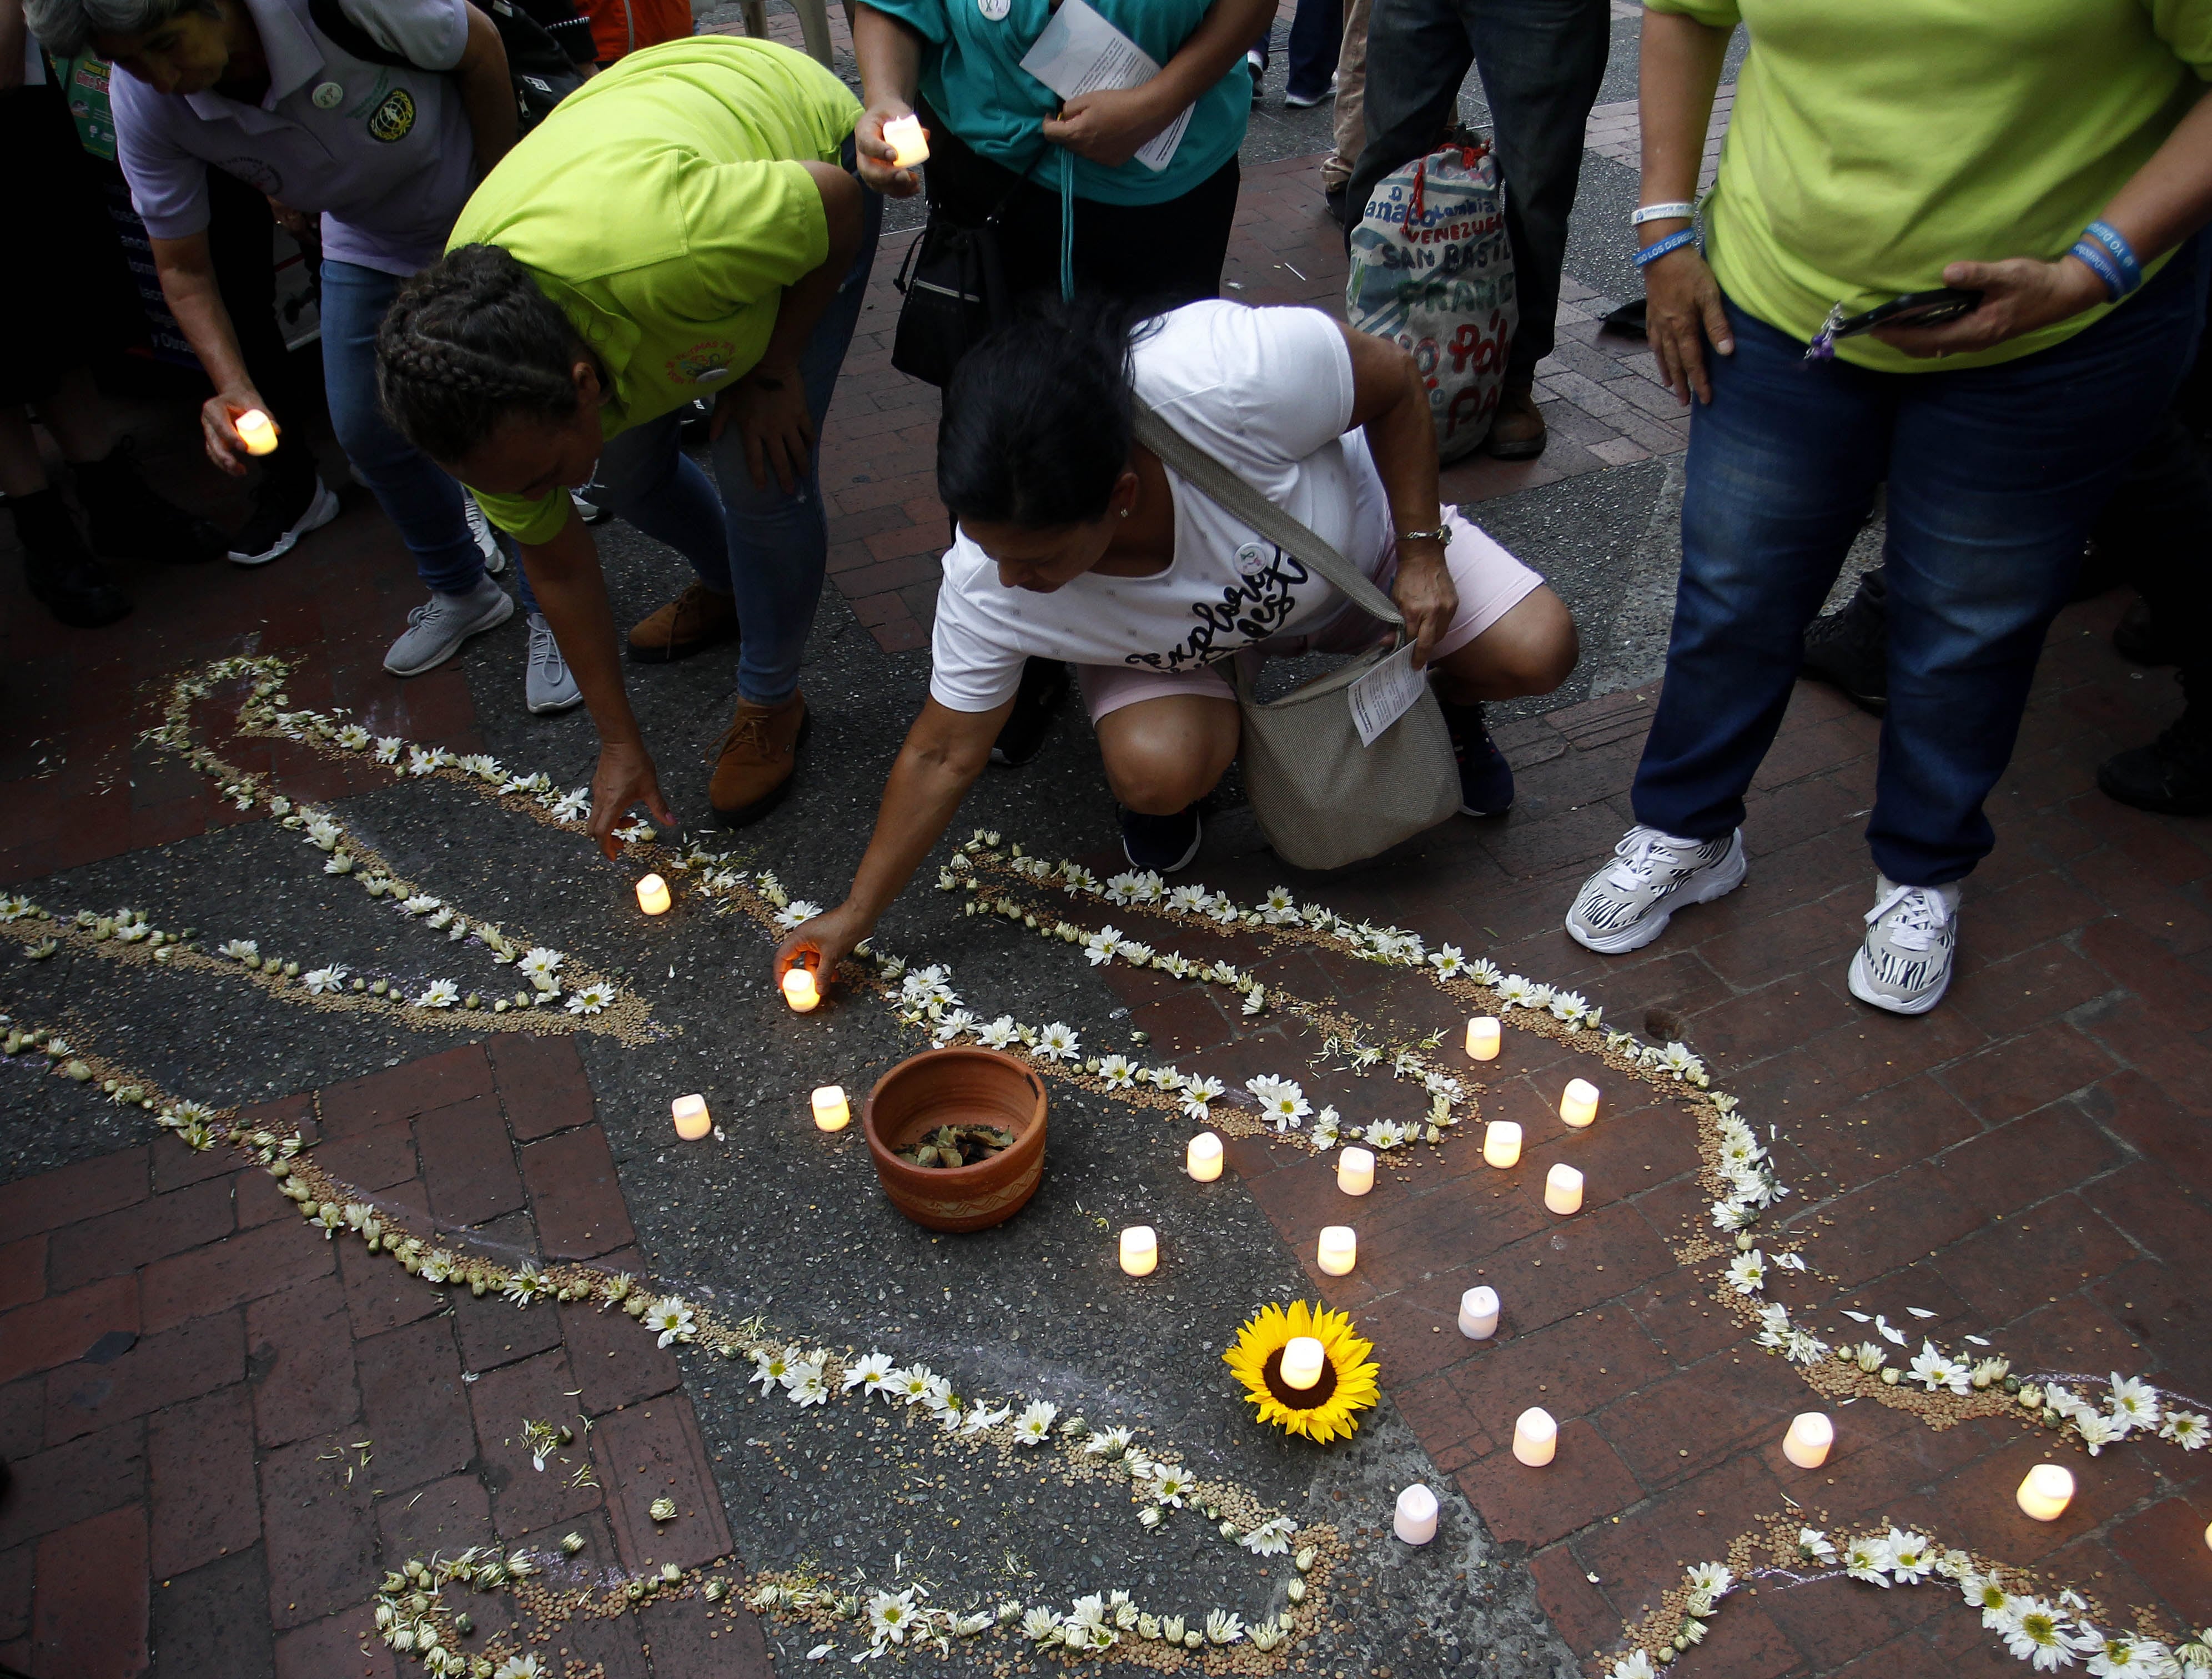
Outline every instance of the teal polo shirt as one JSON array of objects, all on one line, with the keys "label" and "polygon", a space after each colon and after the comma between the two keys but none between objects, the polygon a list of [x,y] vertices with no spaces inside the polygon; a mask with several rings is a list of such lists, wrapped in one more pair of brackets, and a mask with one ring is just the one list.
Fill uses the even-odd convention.
[{"label": "teal polo shirt", "polygon": [[[1196,100],[1188,128],[1167,170],[1156,172],[1134,159],[1110,168],[1042,142],[1041,123],[1059,110],[1059,96],[1019,67],[1053,15],[1049,0],[865,0],[874,9],[909,26],[926,43],[920,91],[935,113],[970,149],[1055,191],[1071,164],[1074,195],[1094,202],[1128,205],[1154,204],[1182,196],[1213,173],[1236,154],[1244,137],[1250,104],[1249,70],[1241,56],[1220,81]],[[1100,15],[1164,66],[1200,26],[1211,0],[1090,0]]]}]

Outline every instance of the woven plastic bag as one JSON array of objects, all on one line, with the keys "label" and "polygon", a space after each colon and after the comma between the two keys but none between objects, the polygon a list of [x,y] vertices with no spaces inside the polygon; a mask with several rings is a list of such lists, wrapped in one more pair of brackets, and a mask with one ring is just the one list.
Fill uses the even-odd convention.
[{"label": "woven plastic bag", "polygon": [[1504,222],[1504,190],[1486,144],[1455,139],[1385,177],[1376,186],[1352,237],[1345,313],[1352,328],[1395,341],[1413,355],[1429,391],[1442,461],[1450,461],[1478,447],[1490,430],[1518,316],[1515,271]]}]

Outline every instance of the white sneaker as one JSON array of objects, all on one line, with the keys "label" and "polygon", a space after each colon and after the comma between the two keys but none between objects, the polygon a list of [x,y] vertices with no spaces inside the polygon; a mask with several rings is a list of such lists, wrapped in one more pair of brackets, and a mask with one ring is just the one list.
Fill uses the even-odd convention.
[{"label": "white sneaker", "polygon": [[541,614],[533,612],[526,616],[529,642],[526,678],[526,708],[533,714],[546,715],[565,711],[582,703],[580,690],[565,662],[548,624]]},{"label": "white sneaker", "polygon": [[1877,903],[1865,916],[1869,932],[1849,966],[1848,989],[1858,1000],[1894,1013],[1916,1016],[1932,1009],[1948,989],[1955,949],[1960,888],[1954,884],[1932,887],[1899,885],[1878,874]]},{"label": "white sneaker", "polygon": [[468,637],[502,624],[514,611],[514,600],[487,575],[465,595],[433,592],[428,601],[410,611],[408,630],[391,646],[384,667],[396,677],[412,677],[435,667],[453,656]]},{"label": "white sneaker", "polygon": [[1717,899],[1740,885],[1747,872],[1740,829],[1723,838],[1704,842],[1670,836],[1653,828],[1638,824],[1615,846],[1615,861],[1594,873],[1581,888],[1565,920],[1566,931],[1586,947],[1603,954],[1624,953],[1648,945],[1662,933],[1677,908]]},{"label": "white sneaker", "polygon": [[[574,509],[583,523],[588,526],[597,526],[612,516],[610,509],[590,499],[585,491],[572,488],[568,492]],[[594,487],[587,485],[586,490]]]},{"label": "white sneaker", "polygon": [[507,567],[507,558],[488,519],[471,493],[464,490],[465,516],[471,536],[482,553],[486,574],[492,576],[502,575]]}]

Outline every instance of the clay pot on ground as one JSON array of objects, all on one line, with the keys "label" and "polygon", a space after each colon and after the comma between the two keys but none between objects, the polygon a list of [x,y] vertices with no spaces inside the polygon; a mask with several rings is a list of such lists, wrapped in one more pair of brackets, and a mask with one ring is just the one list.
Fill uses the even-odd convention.
[{"label": "clay pot on ground", "polygon": [[[992,1227],[1011,1219],[1033,1195],[1041,1178],[1048,1104],[1041,1080],[1032,1069],[1011,1056],[980,1048],[957,1046],[925,1051],[890,1068],[870,1092],[862,1110],[862,1129],[885,1193],[899,1210],[929,1230],[964,1233]],[[915,1145],[942,1125],[988,1124],[1013,1133],[1013,1145],[988,1159],[964,1167],[919,1167],[898,1158],[895,1151]]]}]

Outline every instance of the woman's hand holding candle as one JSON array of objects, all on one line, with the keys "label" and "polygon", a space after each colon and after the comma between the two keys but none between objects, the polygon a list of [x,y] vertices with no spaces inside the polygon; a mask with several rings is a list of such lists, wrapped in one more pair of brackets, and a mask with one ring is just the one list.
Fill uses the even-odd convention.
[{"label": "woman's hand holding candle", "polygon": [[[865,186],[889,197],[908,198],[920,190],[921,181],[911,166],[927,159],[927,137],[909,105],[886,98],[863,113],[854,133],[856,171]],[[919,155],[909,157],[903,155],[912,148],[897,143],[908,124],[914,125],[912,135],[921,142]]]},{"label": "woman's hand holding candle", "polygon": [[808,921],[787,934],[773,958],[773,974],[781,988],[794,968],[811,968],[817,996],[828,994],[838,964],[867,934],[867,927],[856,927],[847,908],[841,906]]},{"label": "woman's hand holding candle", "polygon": [[[204,447],[213,463],[233,478],[245,477],[250,457],[267,454],[276,448],[280,432],[258,392],[242,384],[218,392],[204,402],[201,412]],[[250,436],[244,423],[252,416],[259,421]]]}]

